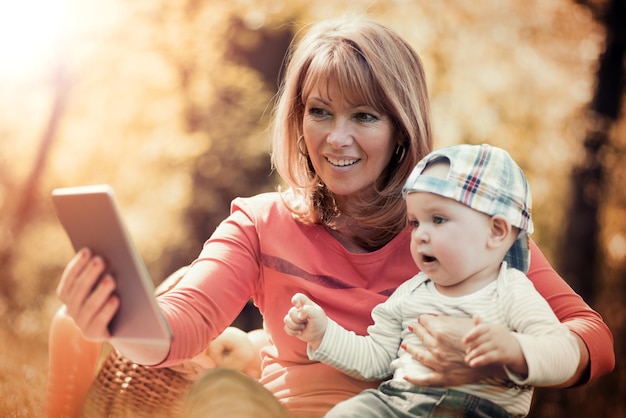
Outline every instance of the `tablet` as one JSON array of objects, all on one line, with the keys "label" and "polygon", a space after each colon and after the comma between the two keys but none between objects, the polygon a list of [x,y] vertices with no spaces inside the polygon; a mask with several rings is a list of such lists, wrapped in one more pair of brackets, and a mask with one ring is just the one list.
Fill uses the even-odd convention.
[{"label": "tablet", "polygon": [[171,338],[171,332],[157,305],[154,285],[142,259],[136,249],[126,228],[117,205],[112,188],[107,184],[54,189],[52,193],[52,201],[59,220],[66,232],[75,251],[86,247],[106,261],[108,270],[116,280],[116,293],[120,300],[119,309],[109,325],[112,342],[119,340],[133,341],[158,346],[165,344],[169,345]]}]

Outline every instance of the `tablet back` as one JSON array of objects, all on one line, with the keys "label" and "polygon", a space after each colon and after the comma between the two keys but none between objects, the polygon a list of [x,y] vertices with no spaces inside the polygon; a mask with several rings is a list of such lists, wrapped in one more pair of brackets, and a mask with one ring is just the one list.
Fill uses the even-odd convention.
[{"label": "tablet back", "polygon": [[109,271],[117,281],[116,293],[120,299],[119,309],[109,326],[113,340],[135,340],[158,345],[169,343],[171,335],[168,325],[158,308],[154,294],[154,285],[141,258],[136,250],[125,226],[117,206],[112,188],[107,185],[95,185],[54,189],[52,199],[58,217],[76,251],[84,247],[90,248],[93,253],[101,256],[106,261]]}]

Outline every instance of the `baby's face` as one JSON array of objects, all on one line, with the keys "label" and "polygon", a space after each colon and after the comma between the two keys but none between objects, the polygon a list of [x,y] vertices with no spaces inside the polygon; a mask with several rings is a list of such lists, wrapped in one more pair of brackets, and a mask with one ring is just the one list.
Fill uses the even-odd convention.
[{"label": "baby's face", "polygon": [[434,282],[445,286],[456,285],[476,273],[482,266],[486,257],[487,243],[490,232],[490,217],[451,199],[425,192],[409,193],[406,198],[408,219],[413,228],[411,235],[411,252],[414,260],[420,269],[429,275]]}]

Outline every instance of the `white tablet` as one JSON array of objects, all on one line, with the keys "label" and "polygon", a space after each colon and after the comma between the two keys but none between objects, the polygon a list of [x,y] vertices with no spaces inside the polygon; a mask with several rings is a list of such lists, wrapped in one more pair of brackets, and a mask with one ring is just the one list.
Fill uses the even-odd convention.
[{"label": "white tablet", "polygon": [[119,340],[134,341],[156,346],[169,345],[171,333],[167,323],[158,308],[154,293],[154,285],[143,262],[128,233],[115,200],[112,188],[108,184],[54,189],[52,193],[52,200],[58,217],[76,251],[84,247],[90,248],[93,253],[101,256],[106,261],[109,271],[117,281],[116,293],[120,300],[119,309],[109,325],[112,341]]}]

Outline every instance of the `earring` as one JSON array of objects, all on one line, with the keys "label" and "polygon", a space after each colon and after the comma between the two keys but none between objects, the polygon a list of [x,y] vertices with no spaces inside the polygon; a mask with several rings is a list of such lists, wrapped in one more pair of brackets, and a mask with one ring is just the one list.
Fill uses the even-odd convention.
[{"label": "earring", "polygon": [[301,155],[305,157],[309,156],[308,155],[308,152],[305,145],[303,147],[303,135],[300,135],[297,140],[297,148]]},{"label": "earring", "polygon": [[395,151],[395,155],[398,163],[401,163],[405,155],[406,151],[406,147],[402,145],[398,145]]}]

